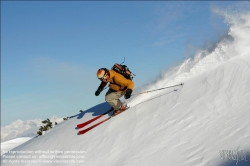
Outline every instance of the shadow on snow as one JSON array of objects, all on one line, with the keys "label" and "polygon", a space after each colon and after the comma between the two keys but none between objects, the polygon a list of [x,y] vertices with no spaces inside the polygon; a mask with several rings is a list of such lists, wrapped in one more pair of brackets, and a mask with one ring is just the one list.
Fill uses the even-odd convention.
[{"label": "shadow on snow", "polygon": [[112,107],[106,102],[99,104],[82,112],[76,115],[69,117],[72,118],[77,116],[77,119],[81,119],[86,113],[93,113],[92,116],[97,116],[104,113],[105,112],[107,111]]}]

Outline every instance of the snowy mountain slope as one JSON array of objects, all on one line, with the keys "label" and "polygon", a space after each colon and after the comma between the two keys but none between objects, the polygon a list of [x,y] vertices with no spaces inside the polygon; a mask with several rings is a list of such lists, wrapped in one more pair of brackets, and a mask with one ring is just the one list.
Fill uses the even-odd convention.
[{"label": "snowy mountain slope", "polygon": [[[177,91],[169,90],[159,92],[149,100],[142,103],[137,103],[127,111],[83,135],[77,135],[75,128],[77,124],[85,121],[91,118],[93,112],[95,116],[110,107],[105,103],[101,104],[88,110],[84,113],[60,124],[41,137],[35,138],[16,148],[15,151],[64,151],[85,151],[84,158],[85,165],[97,166],[102,165],[172,165],[176,166],[183,165],[191,166],[196,165],[217,165],[222,163],[220,156],[220,151],[225,150],[237,150],[238,146],[242,150],[250,151],[250,103],[250,51],[244,55],[237,57],[225,62],[213,69],[186,81],[184,86]],[[48,165],[62,165],[59,163],[45,164]],[[19,164],[17,165],[32,165],[32,164]],[[63,165],[73,165],[75,164],[69,163]],[[36,154],[37,160],[40,154]],[[63,154],[57,154],[57,156],[63,156]],[[49,160],[43,158],[42,161]],[[52,162],[57,159],[51,159]],[[242,163],[248,161],[239,161]]]},{"label": "snowy mountain slope", "polygon": [[[212,166],[221,164],[225,166],[232,165],[250,165],[248,157],[246,162],[241,155],[240,161],[231,161],[224,163],[221,158],[222,152],[235,151],[239,151],[249,157],[250,147],[250,102],[250,40],[249,36],[250,32],[250,17],[249,12],[241,15],[232,16],[226,13],[221,13],[226,18],[226,22],[230,25],[229,36],[217,44],[216,48],[211,53],[204,50],[198,51],[195,57],[186,61],[172,70],[164,74],[161,79],[146,87],[142,90],[150,90],[183,82],[186,84],[182,87],[177,87],[175,92],[173,88],[137,96],[128,101],[128,105],[133,106],[127,111],[83,135],[77,135],[76,125],[104,112],[109,109],[109,105],[105,103],[96,106],[60,124],[47,132],[44,136],[33,139],[25,143],[13,150],[23,155],[37,157],[32,159],[28,158],[22,163],[18,155],[7,154],[1,157],[2,165],[35,165],[60,165],[68,159],[64,165],[77,165],[82,164],[92,166],[118,166],[152,165],[163,166],[167,165],[176,166]],[[15,157],[16,161],[9,158],[7,157]],[[67,154],[71,154],[70,158],[66,158]]]},{"label": "snowy mountain slope", "polygon": [[[229,14],[231,13],[225,11],[215,10],[214,12],[224,17],[225,19],[225,23],[229,26],[229,30],[226,36],[218,41],[220,42],[213,44],[215,45],[213,49],[201,49],[196,51],[194,58],[190,58],[186,60],[178,65],[172,68],[170,71],[162,73],[162,78],[150,84],[139,89],[145,91],[160,88],[165,86],[169,86],[174,84],[178,84],[180,82],[185,81],[198,75],[210,70],[224,62],[230,59],[244,54],[249,51],[250,47],[250,36],[249,38],[250,30],[250,12]],[[145,95],[143,98],[139,97],[143,100],[145,99]]]},{"label": "snowy mountain slope", "polygon": [[[1,142],[4,142],[13,139],[21,137],[35,137],[37,134],[37,132],[42,125],[42,120],[40,119],[36,119],[32,120],[29,120],[25,121],[19,120],[15,121],[9,125],[7,126],[1,126]],[[55,116],[54,116],[50,118],[50,119],[53,124],[56,122],[59,123],[63,121],[63,118],[59,118]]]}]

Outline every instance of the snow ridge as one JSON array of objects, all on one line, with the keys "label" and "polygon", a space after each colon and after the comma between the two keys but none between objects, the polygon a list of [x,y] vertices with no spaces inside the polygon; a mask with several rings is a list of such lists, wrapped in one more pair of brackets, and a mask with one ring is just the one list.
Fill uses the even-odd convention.
[{"label": "snow ridge", "polygon": [[250,13],[239,15],[231,15],[231,14],[216,10],[215,12],[225,17],[225,22],[230,26],[229,31],[227,36],[223,38],[220,42],[216,44],[216,46],[212,52],[210,52],[207,50],[198,50],[194,56],[194,58],[190,58],[186,60],[182,63],[170,71],[162,75],[162,78],[157,82],[160,84],[164,84],[168,85],[180,82],[196,76],[209,70],[228,60],[237,56],[240,56],[246,52],[250,49],[250,40],[249,36],[250,32]]},{"label": "snow ridge", "polygon": [[[140,88],[135,91],[135,93],[142,90],[147,91],[154,89],[160,88],[177,84],[184,82],[189,79],[197,76],[212,69],[221,64],[231,59],[244,54],[250,50],[250,36],[249,38],[250,30],[250,12],[244,13],[237,13],[237,14],[219,10],[214,8],[213,12],[225,18],[224,22],[229,26],[229,30],[226,36],[219,41],[213,50],[207,49],[197,50],[193,58],[190,58],[165,73],[163,73],[160,79],[150,84]],[[147,99],[153,95],[153,94],[149,95],[144,95],[143,98]],[[137,97],[141,99],[141,96]],[[143,99],[137,101],[143,101]],[[137,103],[133,103],[134,106]]]},{"label": "snow ridge", "polygon": [[210,52],[207,50],[198,50],[193,59],[189,59],[185,60],[182,64],[178,66],[173,70],[164,74],[162,80],[158,81],[163,84],[167,84],[181,82],[205,72],[226,61],[237,56],[240,56],[246,52],[250,49],[250,40],[249,36],[250,32],[250,13],[238,15],[232,15],[232,14],[217,10],[213,11],[225,17],[225,22],[230,26],[229,31],[227,36],[223,38],[220,42],[216,44],[216,46],[212,52]]}]

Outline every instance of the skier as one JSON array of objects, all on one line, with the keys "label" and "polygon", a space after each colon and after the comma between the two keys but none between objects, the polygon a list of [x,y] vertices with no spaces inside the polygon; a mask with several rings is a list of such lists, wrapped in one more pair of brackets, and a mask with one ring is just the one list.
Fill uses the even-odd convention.
[{"label": "skier", "polygon": [[105,68],[102,68],[97,71],[97,77],[101,82],[101,84],[100,85],[95,93],[96,96],[98,96],[102,91],[109,81],[110,85],[110,87],[108,91],[105,96],[105,101],[109,103],[114,109],[115,111],[114,115],[116,115],[126,110],[126,106],[122,104],[122,103],[119,98],[123,96],[124,96],[125,99],[129,99],[130,98],[134,87],[134,83],[132,80],[128,79],[127,79],[121,74],[113,70],[109,70]]}]

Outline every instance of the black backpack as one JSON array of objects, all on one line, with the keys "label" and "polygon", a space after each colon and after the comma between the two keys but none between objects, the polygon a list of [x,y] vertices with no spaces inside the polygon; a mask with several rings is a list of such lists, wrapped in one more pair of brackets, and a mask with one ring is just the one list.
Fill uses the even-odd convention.
[{"label": "black backpack", "polygon": [[133,74],[126,65],[119,64],[115,63],[113,67],[110,69],[116,71],[116,72],[121,74],[122,75],[127,79],[128,79],[132,80],[133,78],[132,74],[135,76],[135,74]]}]

